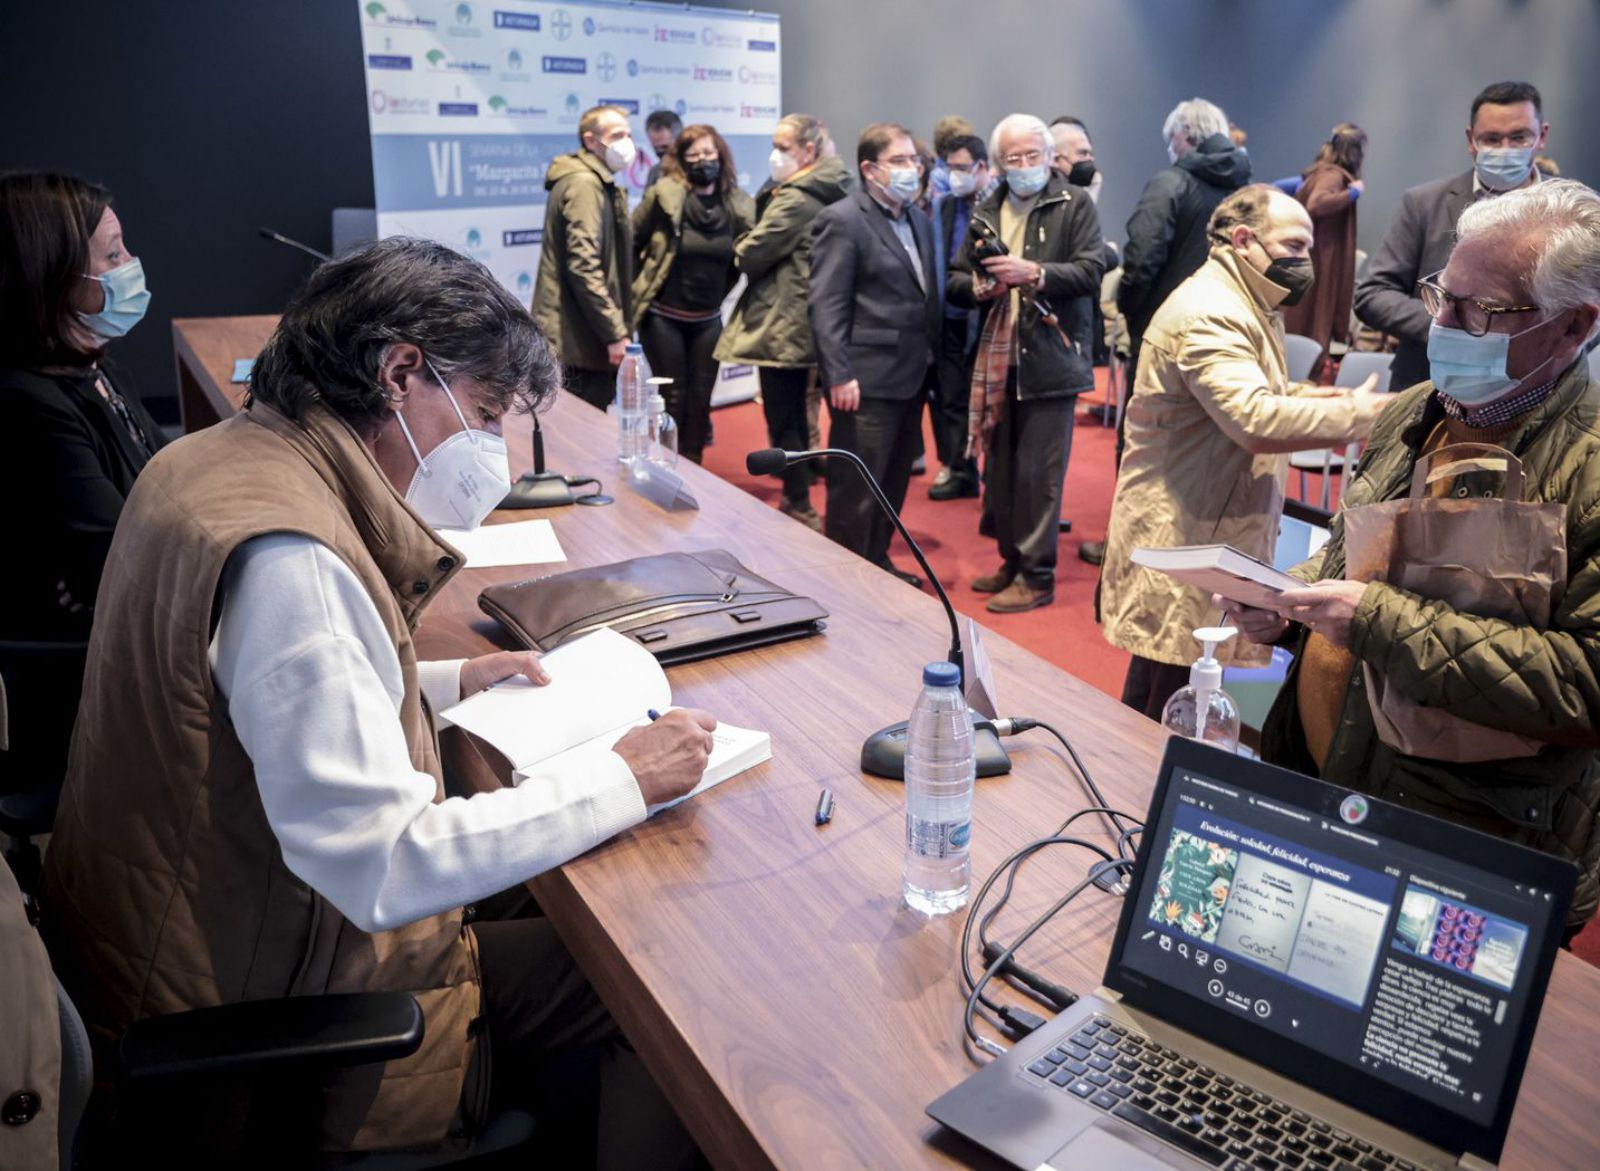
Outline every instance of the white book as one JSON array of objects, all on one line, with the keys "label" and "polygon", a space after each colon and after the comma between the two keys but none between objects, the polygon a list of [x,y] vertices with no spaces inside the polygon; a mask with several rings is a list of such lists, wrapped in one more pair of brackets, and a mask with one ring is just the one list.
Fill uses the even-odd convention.
[{"label": "white book", "polygon": [[[650,722],[649,711],[665,712],[672,707],[671,687],[657,660],[634,640],[605,628],[553,650],[542,658],[551,682],[538,687],[520,675],[473,695],[442,712],[441,717],[490,743],[514,765],[513,782],[520,784],[533,770],[545,771],[563,760],[609,750],[627,732]],[[701,782],[681,799],[649,807],[651,815],[710,788],[772,757],[770,734],[720,723],[713,734],[714,746]]]},{"label": "white book", "polygon": [[1226,545],[1200,545],[1163,548],[1135,548],[1130,556],[1134,564],[1163,573],[1190,586],[1257,608],[1274,609],[1279,592],[1303,587],[1304,583],[1255,558]]}]

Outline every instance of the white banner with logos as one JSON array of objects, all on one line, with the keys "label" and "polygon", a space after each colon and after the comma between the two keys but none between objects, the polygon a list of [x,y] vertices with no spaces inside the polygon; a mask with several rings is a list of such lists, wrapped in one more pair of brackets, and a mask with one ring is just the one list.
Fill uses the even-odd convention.
[{"label": "white banner with logos", "polygon": [[[687,123],[715,125],[733,149],[741,185],[753,194],[764,180],[772,130],[781,114],[779,20],[776,15],[660,4],[573,0],[562,4],[515,0],[359,0],[379,236],[416,235],[439,241],[483,262],[521,301],[531,301],[543,231],[546,168],[554,157],[577,149],[576,126],[582,111],[603,103],[629,110],[640,153],[623,178],[635,207],[652,162],[643,120],[654,109],[672,109]],[[757,388],[753,368],[724,366],[714,403],[752,398]]]}]

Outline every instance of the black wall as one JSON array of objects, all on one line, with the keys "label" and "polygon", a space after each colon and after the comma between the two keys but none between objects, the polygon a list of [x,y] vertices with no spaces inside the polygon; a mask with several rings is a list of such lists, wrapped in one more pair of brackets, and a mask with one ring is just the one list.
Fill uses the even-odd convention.
[{"label": "black wall", "polygon": [[147,320],[111,349],[153,407],[175,419],[175,384],[170,325],[172,317],[276,312],[313,263],[309,258],[258,238],[256,228],[264,224],[326,251],[333,206],[372,206],[372,177],[357,5],[347,0],[295,0],[247,5],[234,0],[4,0],[0,31],[0,166],[62,169],[102,182],[112,190],[129,245],[142,259],[153,296]]}]

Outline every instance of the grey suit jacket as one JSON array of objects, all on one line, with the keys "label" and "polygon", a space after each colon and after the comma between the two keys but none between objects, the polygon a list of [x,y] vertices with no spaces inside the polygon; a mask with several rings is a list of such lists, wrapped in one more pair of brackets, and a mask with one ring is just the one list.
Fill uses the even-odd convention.
[{"label": "grey suit jacket", "polygon": [[1473,199],[1473,171],[1419,186],[1405,191],[1399,210],[1377,252],[1370,259],[1364,276],[1355,292],[1354,304],[1357,317],[1366,325],[1398,338],[1399,344],[1392,367],[1391,389],[1398,391],[1429,378],[1426,350],[1430,319],[1415,292],[1416,282],[1443,269],[1455,242],[1455,227],[1462,212]]}]

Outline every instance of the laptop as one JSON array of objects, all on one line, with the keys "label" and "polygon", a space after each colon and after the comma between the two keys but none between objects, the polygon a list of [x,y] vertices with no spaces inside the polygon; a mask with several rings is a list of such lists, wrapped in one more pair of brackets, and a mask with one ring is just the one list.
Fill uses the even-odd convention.
[{"label": "laptop", "polygon": [[935,1120],[1022,1169],[1185,1167],[1323,1169],[1490,1168],[1500,1156],[1576,879],[1576,868],[1563,860],[1278,768],[1175,737],[1168,743],[1102,986],[926,1108]]}]

